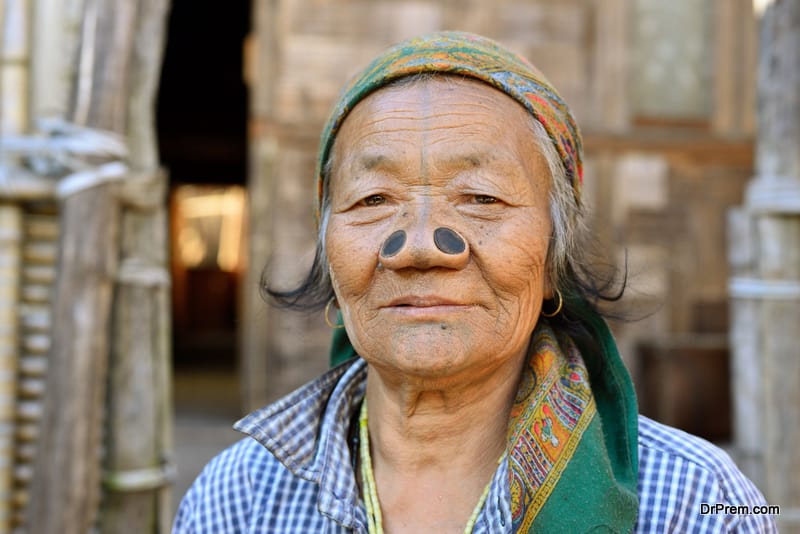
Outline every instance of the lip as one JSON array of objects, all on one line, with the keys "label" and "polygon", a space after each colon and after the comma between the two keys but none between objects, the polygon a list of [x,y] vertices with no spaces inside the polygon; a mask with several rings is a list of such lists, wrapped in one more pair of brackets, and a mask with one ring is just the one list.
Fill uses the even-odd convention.
[{"label": "lip", "polygon": [[395,299],[381,309],[397,318],[403,318],[407,320],[429,322],[434,322],[453,320],[455,316],[473,309],[475,305],[456,301],[448,298],[434,296],[404,296]]},{"label": "lip", "polygon": [[420,308],[447,307],[462,307],[467,305],[450,299],[437,296],[427,296],[407,295],[395,299],[391,301],[384,307],[391,308],[413,307]]}]

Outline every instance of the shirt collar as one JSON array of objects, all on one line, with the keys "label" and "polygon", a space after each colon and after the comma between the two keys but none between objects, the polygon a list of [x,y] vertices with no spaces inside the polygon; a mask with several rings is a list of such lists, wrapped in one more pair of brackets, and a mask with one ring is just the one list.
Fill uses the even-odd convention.
[{"label": "shirt collar", "polygon": [[[350,450],[347,443],[352,416],[356,413],[365,393],[367,366],[363,359],[358,358],[344,363],[330,370],[317,379],[274,403],[249,414],[234,425],[235,429],[250,436],[269,450],[273,456],[296,476],[320,485],[318,509],[324,514],[346,527],[353,527],[364,520],[360,504]],[[507,482],[508,476],[507,458],[504,457],[492,480],[486,504],[476,525],[476,532],[510,532],[511,522]]]},{"label": "shirt collar", "polygon": [[320,485],[319,511],[346,526],[353,526],[358,509],[358,493],[350,451],[347,443],[351,418],[364,396],[366,381],[366,363],[360,357],[333,368],[317,379],[274,403],[249,414],[234,425],[235,429],[250,436],[270,451],[272,455],[296,476]]}]

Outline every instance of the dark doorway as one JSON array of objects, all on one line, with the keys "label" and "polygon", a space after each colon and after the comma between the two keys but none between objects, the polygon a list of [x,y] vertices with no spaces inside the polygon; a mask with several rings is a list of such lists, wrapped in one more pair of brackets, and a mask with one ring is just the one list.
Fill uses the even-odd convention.
[{"label": "dark doorway", "polygon": [[175,457],[179,475],[175,484],[176,504],[206,462],[215,454],[239,437],[229,426],[241,415],[240,389],[237,370],[239,294],[245,233],[243,227],[246,190],[248,94],[244,79],[243,54],[251,23],[251,2],[239,1],[222,3],[210,0],[172,0],[167,42],[158,97],[157,126],[161,160],[170,174],[170,207],[173,331],[172,338],[175,414]]},{"label": "dark doorway", "polygon": [[[250,28],[250,2],[233,2],[222,4],[209,0],[173,0],[158,101],[158,134],[161,157],[170,174],[172,218],[173,300],[173,357],[176,370],[202,367],[234,372],[236,363],[237,298],[239,278],[237,265],[222,265],[216,260],[221,246],[230,249],[234,246],[220,229],[227,219],[214,211],[215,198],[221,210],[229,209],[227,185],[244,186],[246,179],[246,158],[247,92],[243,75],[243,47]],[[208,213],[204,215],[195,210],[188,225],[181,203],[187,200],[197,206],[204,194]],[[197,258],[198,247],[203,248],[204,257]]]}]

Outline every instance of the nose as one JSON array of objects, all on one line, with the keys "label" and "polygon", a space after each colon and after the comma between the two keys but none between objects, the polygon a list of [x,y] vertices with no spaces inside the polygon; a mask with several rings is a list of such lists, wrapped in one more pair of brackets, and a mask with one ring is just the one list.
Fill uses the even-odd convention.
[{"label": "nose", "polygon": [[383,266],[390,269],[414,268],[425,269],[440,267],[455,269],[459,269],[466,265],[469,255],[469,248],[467,242],[457,231],[444,226],[438,227],[431,231],[429,225],[422,224],[406,229],[398,229],[391,233],[382,244],[380,251],[380,259]]}]

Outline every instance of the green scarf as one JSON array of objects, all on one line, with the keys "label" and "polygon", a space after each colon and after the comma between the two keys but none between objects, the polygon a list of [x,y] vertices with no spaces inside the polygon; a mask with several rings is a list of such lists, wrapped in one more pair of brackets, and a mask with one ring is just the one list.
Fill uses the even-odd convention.
[{"label": "green scarf", "polygon": [[[598,342],[599,351],[577,346],[569,337],[556,331],[542,319],[533,333],[530,354],[512,410],[508,438],[509,483],[514,532],[604,532],[627,533],[633,529],[638,511],[637,484],[638,477],[637,430],[637,406],[631,381],[605,321],[587,306],[579,307],[581,323]],[[334,330],[330,355],[332,366],[357,356],[344,329]]]}]

